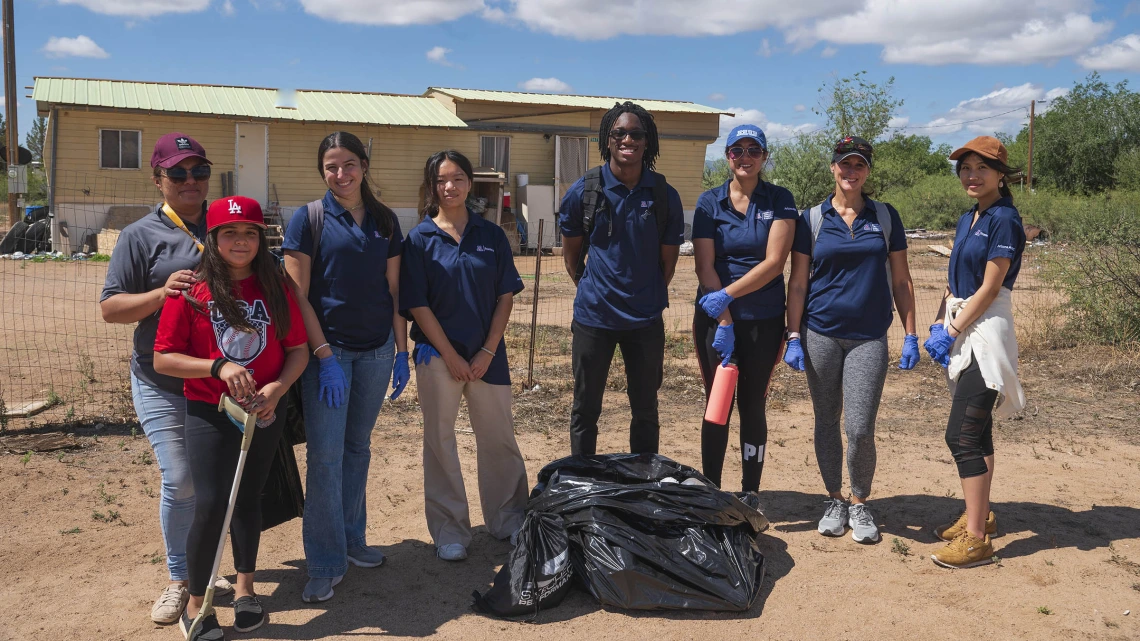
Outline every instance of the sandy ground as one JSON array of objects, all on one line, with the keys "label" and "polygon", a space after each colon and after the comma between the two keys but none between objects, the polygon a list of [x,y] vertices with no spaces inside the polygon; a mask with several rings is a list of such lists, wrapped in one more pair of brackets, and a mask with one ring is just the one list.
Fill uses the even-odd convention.
[{"label": "sandy ground", "polygon": [[[939,369],[925,359],[915,372],[891,371],[877,429],[878,469],[872,503],[885,535],[878,546],[821,537],[814,530],[823,494],[813,452],[810,406],[802,376],[781,367],[771,395],[769,450],[761,494],[773,527],[759,539],[769,570],[756,605],[746,614],[635,612],[602,609],[580,591],[530,624],[484,617],[470,611],[471,591],[486,589],[509,550],[478,527],[469,561],[453,565],[434,559],[423,516],[419,416],[412,390],[383,411],[375,433],[368,495],[370,543],[384,548],[390,559],[379,569],[352,568],[331,602],[305,605],[299,599],[305,578],[299,519],[263,534],[257,587],[271,615],[271,624],[244,637],[252,639],[346,639],[434,637],[444,639],[667,639],[714,638],[801,639],[1135,639],[1140,637],[1140,456],[1140,365],[1134,354],[1076,350],[1028,354],[1021,360],[1030,407],[1017,419],[998,423],[994,499],[1001,537],[994,541],[1001,564],[961,572],[937,568],[928,558],[936,543],[929,529],[961,511],[959,484],[941,435],[949,403]],[[0,455],[0,640],[180,640],[177,629],[151,624],[148,609],[167,579],[157,515],[159,476],[146,441],[127,425],[68,427],[83,449],[48,454]],[[567,393],[547,388],[517,397],[518,436],[532,482],[541,465],[567,453]],[[662,453],[698,467],[701,393],[692,377],[672,370],[662,392]],[[611,380],[599,449],[626,450],[628,411],[620,381]],[[473,437],[458,433],[475,525],[480,525]],[[739,453],[733,446],[725,472],[727,489],[735,489]],[[218,611],[223,626],[232,623],[232,611],[224,605]]]}]

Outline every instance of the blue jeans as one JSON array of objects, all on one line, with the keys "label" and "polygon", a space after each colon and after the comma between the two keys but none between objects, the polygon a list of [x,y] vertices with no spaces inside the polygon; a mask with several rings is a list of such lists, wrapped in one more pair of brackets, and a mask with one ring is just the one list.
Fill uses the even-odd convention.
[{"label": "blue jeans", "polygon": [[307,463],[306,498],[303,522],[303,540],[309,576],[313,578],[334,578],[347,573],[347,549],[365,544],[366,510],[365,490],[370,459],[370,438],[390,382],[394,356],[394,341],[391,336],[379,349],[357,352],[331,347],[348,380],[347,401],[335,410],[319,399],[319,359],[312,357],[301,378],[307,445]]},{"label": "blue jeans", "polygon": [[160,524],[164,540],[167,565],[171,581],[187,581],[189,577],[186,558],[188,536],[195,516],[195,498],[185,441],[185,397],[153,386],[131,374],[131,384],[133,404],[143,430],[155,454],[161,475]]}]

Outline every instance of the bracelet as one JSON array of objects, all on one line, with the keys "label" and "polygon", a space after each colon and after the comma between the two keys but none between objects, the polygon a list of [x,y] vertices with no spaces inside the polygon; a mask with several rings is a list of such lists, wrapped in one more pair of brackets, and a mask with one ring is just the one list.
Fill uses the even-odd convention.
[{"label": "bracelet", "polygon": [[315,357],[317,352],[321,349],[325,347],[330,347],[331,350],[331,345],[327,342],[320,345],[312,351],[313,356]]},{"label": "bracelet", "polygon": [[494,352],[490,350],[485,347],[480,347],[480,350],[492,356],[493,358],[496,354]]},{"label": "bracelet", "polygon": [[960,334],[962,333],[960,329],[959,329],[953,324],[952,320],[947,322],[952,329]]},{"label": "bracelet", "polygon": [[221,367],[229,361],[225,356],[215,359],[211,367],[210,374],[212,378],[219,379],[219,375]]}]

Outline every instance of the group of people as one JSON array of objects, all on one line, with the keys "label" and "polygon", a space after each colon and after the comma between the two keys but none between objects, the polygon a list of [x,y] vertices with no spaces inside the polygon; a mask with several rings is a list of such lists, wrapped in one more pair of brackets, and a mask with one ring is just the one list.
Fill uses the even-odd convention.
[{"label": "group of people", "polygon": [[[364,537],[371,434],[384,400],[401,395],[415,367],[423,425],[424,502],[428,528],[441,560],[464,560],[473,537],[454,428],[461,400],[465,397],[477,446],[479,492],[486,529],[496,538],[512,541],[523,521],[528,490],[524,461],[514,436],[510,379],[504,336],[514,299],[523,288],[505,232],[466,207],[474,176],[471,161],[453,149],[436,153],[425,162],[422,219],[406,234],[370,182],[368,154],[356,135],[335,131],[317,149],[317,169],[328,191],[292,214],[278,258],[268,251],[263,212],[256,200],[236,195],[206,203],[212,166],[204,148],[190,136],[172,132],[156,141],[150,165],[163,202],[123,231],[111,259],[100,305],[107,322],[136,323],[131,364],[132,399],[141,425],[154,450],[162,477],[160,520],[171,582],[152,607],[152,620],[188,629],[204,603],[242,437],[216,407],[229,394],[259,418],[229,529],[238,580],[216,579],[214,594],[234,592],[234,631],[249,632],[268,621],[253,584],[261,527],[260,495],[285,424],[283,397],[299,380],[307,444],[303,541],[308,577],[302,600],[326,602],[351,565],[379,567],[386,557]],[[765,396],[779,360],[806,374],[815,412],[815,449],[828,498],[818,532],[872,543],[880,538],[868,500],[876,467],[874,426],[889,359],[886,335],[896,306],[906,330],[899,368],[912,369],[920,359],[915,308],[902,222],[893,206],[872,200],[864,188],[875,158],[870,142],[851,136],[837,142],[831,162],[835,192],[820,204],[800,213],[788,191],[763,179],[768,143],[760,127],[744,124],[730,132],[725,149],[732,177],[699,197],[691,231],[698,279],[692,335],[707,393],[718,364],[736,363],[743,492],[759,492],[767,440]],[[596,455],[603,396],[615,348],[624,359],[630,408],[629,449],[636,454],[659,452],[658,391],[662,382],[665,338],[662,316],[685,232],[681,198],[653,168],[661,147],[652,114],[627,101],[605,113],[598,133],[602,163],[568,189],[558,213],[566,269],[577,285],[572,328],[573,401],[569,426],[571,454]],[[954,152],[955,170],[977,206],[959,221],[944,299],[924,347],[946,369],[953,396],[946,438],[961,475],[966,508],[959,520],[935,530],[949,544],[932,556],[941,566],[968,567],[989,561],[996,521],[988,503],[993,471],[992,413],[1013,412],[1025,401],[1016,377],[1017,353],[1009,294],[1020,266],[1025,233],[1009,192],[1006,150],[994,138],[980,137]],[[727,426],[705,422],[701,427],[702,471],[719,487],[729,438]],[[212,614],[195,629],[194,640],[221,640],[225,634]],[[840,418],[846,433],[850,499],[843,493]],[[792,266],[786,295],[783,270],[790,253]]]}]

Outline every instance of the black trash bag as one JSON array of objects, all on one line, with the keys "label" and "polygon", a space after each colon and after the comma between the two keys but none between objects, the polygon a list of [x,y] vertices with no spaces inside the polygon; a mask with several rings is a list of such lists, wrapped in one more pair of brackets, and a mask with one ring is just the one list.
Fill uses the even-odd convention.
[{"label": "black trash bag", "polygon": [[509,617],[531,614],[559,604],[572,587],[574,567],[570,560],[570,551],[565,527],[562,518],[551,514],[531,512],[527,516],[519,532],[517,543],[507,562],[496,576],[493,585],[483,596],[474,591],[474,610],[483,613]]},{"label": "black trash bag", "polygon": [[[528,519],[537,514],[560,516],[564,524],[577,583],[604,605],[630,609],[676,609],[745,611],[754,603],[762,584],[765,561],[755,539],[769,524],[752,497],[749,504],[730,493],[721,491],[695,469],[658,455],[615,454],[603,456],[562,458],[541,469],[528,506]],[[508,569],[505,565],[494,585]]]},{"label": "black trash bag", "polygon": [[26,249],[26,239],[30,225],[24,221],[20,220],[13,224],[11,228],[0,242],[0,254],[11,254],[19,251],[27,253]]},{"label": "black trash bag", "polygon": [[299,431],[301,442],[304,442],[304,428],[300,402],[299,385],[294,384],[278,404],[279,412],[282,407],[286,413],[286,424],[273,459],[269,473],[261,494],[262,532],[297,517],[303,517],[304,509],[304,492],[293,448]]}]

